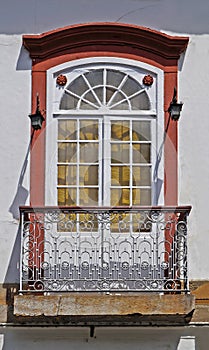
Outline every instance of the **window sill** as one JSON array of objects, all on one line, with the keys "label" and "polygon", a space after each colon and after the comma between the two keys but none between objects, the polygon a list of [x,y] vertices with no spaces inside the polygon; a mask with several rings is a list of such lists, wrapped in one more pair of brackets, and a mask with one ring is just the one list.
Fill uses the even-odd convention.
[{"label": "window sill", "polygon": [[[43,322],[47,319],[60,318],[59,324],[63,322],[63,317],[68,324],[91,325],[148,325],[153,323],[158,325],[168,324],[170,319],[171,324],[185,324],[190,321],[190,317],[195,307],[195,299],[193,295],[169,294],[139,293],[121,294],[78,293],[69,293],[67,294],[45,295],[37,295],[31,294],[15,296],[14,305],[14,312],[15,316],[22,316],[26,320],[32,317],[33,323],[40,318]],[[66,320],[66,315],[69,318]]]}]

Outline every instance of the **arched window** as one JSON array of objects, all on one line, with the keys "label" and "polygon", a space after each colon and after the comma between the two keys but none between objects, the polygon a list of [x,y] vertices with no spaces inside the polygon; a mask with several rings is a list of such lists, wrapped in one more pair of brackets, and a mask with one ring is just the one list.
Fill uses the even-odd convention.
[{"label": "arched window", "polygon": [[[167,125],[169,116],[167,111],[172,98],[174,89],[177,85],[178,71],[178,62],[180,55],[186,48],[188,41],[188,37],[172,36],[146,28],[133,25],[114,23],[89,23],[66,27],[38,35],[23,35],[23,44],[29,51],[32,62],[32,114],[36,107],[36,97],[38,92],[40,99],[40,108],[46,111],[46,120],[43,124],[43,129],[35,133],[32,141],[31,164],[31,190],[30,195],[31,205],[44,205],[71,202],[58,199],[53,193],[65,186],[74,186],[74,182],[70,180],[69,184],[60,183],[61,173],[73,171],[62,162],[56,160],[57,150],[50,146],[59,137],[57,133],[62,123],[62,119],[75,125],[75,139],[71,141],[78,145],[84,143],[81,134],[85,120],[94,120],[94,128],[98,130],[98,140],[85,140],[89,145],[98,143],[98,158],[84,163],[90,166],[91,179],[93,179],[93,166],[98,166],[109,181],[109,186],[104,187],[105,181],[101,180],[100,169],[98,173],[98,185],[88,183],[89,188],[95,186],[93,201],[99,204],[105,203],[100,187],[107,196],[107,202],[111,203],[111,192],[110,188],[117,187],[112,173],[121,172],[117,179],[126,179],[121,174],[124,165],[124,174],[130,168],[128,180],[120,180],[121,188],[125,194],[126,202],[118,200],[113,203],[124,203],[135,204],[134,198],[141,198],[138,203],[176,205],[178,196],[177,165],[177,123],[171,121],[163,144],[163,131]],[[133,159],[133,147],[138,142],[143,149],[146,142],[151,145],[147,148],[146,165],[141,160],[136,163],[140,172],[140,178],[145,178],[149,180],[139,182],[133,175],[135,171]],[[120,128],[129,128],[129,140],[120,139],[112,141],[112,133],[113,125],[122,122]],[[118,163],[111,163],[111,150],[114,141],[115,153],[120,154],[122,146],[126,148],[122,155],[129,154],[129,159],[118,159]],[[72,202],[81,203],[79,197],[77,188],[83,183],[87,184],[87,173],[81,176],[83,170],[80,169],[80,176],[83,180],[77,178],[74,190],[76,194]],[[137,127],[136,135],[141,129],[146,129],[146,140],[133,140],[133,131]],[[60,75],[64,75],[68,78],[65,86],[57,84],[55,90],[56,78]],[[154,84],[149,85],[143,84],[143,76],[152,75]],[[81,151],[87,148],[78,146],[77,151],[78,157],[75,166],[81,166]],[[104,149],[108,159],[102,168],[100,164],[96,165],[96,161],[100,162],[104,157]],[[51,124],[60,126],[52,127],[50,142],[48,138]],[[70,144],[70,140],[64,140],[58,139],[58,143],[63,143]],[[56,175],[49,181],[49,171]],[[140,196],[132,193],[140,189]],[[142,197],[142,190],[146,190],[147,195]],[[89,131],[84,138],[91,137]],[[149,166],[151,175],[147,175]],[[85,59],[85,63],[78,62]],[[116,152],[117,141],[119,146]],[[120,162],[124,162],[123,167]]]},{"label": "arched window", "polygon": [[[80,60],[56,67],[48,71],[48,121],[46,151],[46,204],[51,205],[57,204],[61,206],[128,206],[156,204],[156,199],[163,204],[163,185],[157,199],[154,180],[158,147],[163,136],[163,118],[161,106],[163,99],[162,93],[163,79],[163,71],[132,60],[118,59],[102,58],[96,58]],[[163,158],[157,172],[163,183]],[[146,77],[152,83],[146,84]],[[60,79],[65,83],[59,84]]]}]

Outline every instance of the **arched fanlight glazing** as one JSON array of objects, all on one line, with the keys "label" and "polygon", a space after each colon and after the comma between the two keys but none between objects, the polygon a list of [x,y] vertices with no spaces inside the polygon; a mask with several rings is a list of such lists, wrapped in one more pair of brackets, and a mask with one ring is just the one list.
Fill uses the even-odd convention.
[{"label": "arched fanlight glazing", "polygon": [[72,81],[68,85],[65,89],[59,105],[61,110],[100,110],[105,108],[107,110],[126,110],[130,111],[139,110],[150,110],[150,101],[145,87],[127,73],[119,70],[104,68],[100,68],[98,69],[93,69],[87,70],[82,73]]}]

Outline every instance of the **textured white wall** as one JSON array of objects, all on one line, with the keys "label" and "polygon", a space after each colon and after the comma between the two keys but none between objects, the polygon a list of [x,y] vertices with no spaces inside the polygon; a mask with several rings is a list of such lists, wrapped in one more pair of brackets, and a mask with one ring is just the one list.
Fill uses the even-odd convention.
[{"label": "textured white wall", "polygon": [[0,98],[0,138],[1,142],[0,151],[0,162],[1,166],[0,179],[0,253],[1,260],[0,277],[0,283],[16,280],[18,275],[17,264],[17,253],[18,237],[17,237],[19,222],[17,219],[18,215],[18,208],[19,204],[24,204],[27,197],[29,180],[28,174],[29,166],[26,167],[26,171],[21,182],[21,172],[24,165],[27,151],[29,144],[29,119],[27,116],[30,111],[30,71],[25,69],[29,68],[30,62],[27,55],[22,54],[22,62],[18,61],[20,55],[22,36],[16,36],[0,35],[0,77],[1,81]]},{"label": "textured white wall", "polygon": [[208,268],[209,264],[208,243],[207,245],[209,235],[208,216],[209,180],[209,149],[208,145],[209,141],[209,116],[208,112],[209,98],[209,67],[208,63],[209,41],[209,34],[202,36],[191,36],[189,45],[186,52],[179,75],[179,97],[184,103],[182,115],[179,124],[179,200],[180,204],[191,204],[193,208],[189,218],[189,232],[188,236],[189,240],[189,264],[190,278],[197,279],[208,279]]}]

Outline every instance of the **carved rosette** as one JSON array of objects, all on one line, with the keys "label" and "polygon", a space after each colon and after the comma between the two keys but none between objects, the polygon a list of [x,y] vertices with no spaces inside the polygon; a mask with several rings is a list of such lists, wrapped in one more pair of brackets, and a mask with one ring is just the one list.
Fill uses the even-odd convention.
[{"label": "carved rosette", "polygon": [[61,75],[58,76],[56,80],[57,85],[61,86],[65,86],[67,82],[67,77],[66,76],[61,74]]},{"label": "carved rosette", "polygon": [[154,80],[152,76],[150,75],[145,75],[143,79],[143,84],[147,86],[151,86],[152,85]]}]

